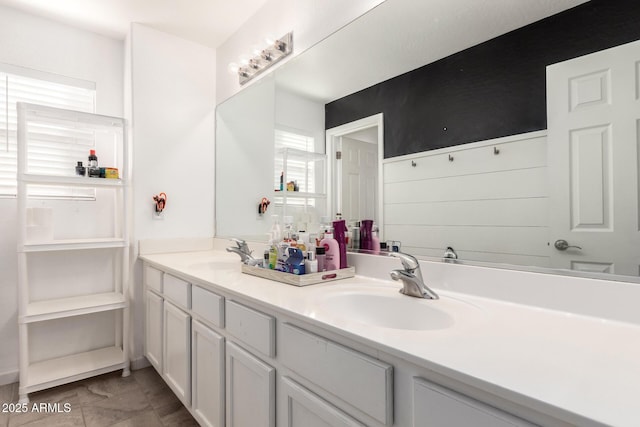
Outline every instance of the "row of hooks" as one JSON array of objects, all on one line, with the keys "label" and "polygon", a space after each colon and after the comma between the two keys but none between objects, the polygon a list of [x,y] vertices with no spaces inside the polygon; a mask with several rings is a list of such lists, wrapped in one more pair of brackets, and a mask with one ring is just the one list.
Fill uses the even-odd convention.
[{"label": "row of hooks", "polygon": [[[493,154],[495,155],[499,155],[501,150],[494,146],[493,149]],[[450,153],[448,156],[449,163],[454,161],[454,155],[453,157]],[[411,166],[416,168],[417,164],[413,159],[411,162]]]}]

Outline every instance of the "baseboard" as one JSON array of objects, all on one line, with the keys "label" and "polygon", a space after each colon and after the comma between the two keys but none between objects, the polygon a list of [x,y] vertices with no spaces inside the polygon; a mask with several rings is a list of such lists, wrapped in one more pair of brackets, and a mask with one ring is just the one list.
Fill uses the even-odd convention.
[{"label": "baseboard", "polygon": [[144,356],[141,356],[141,357],[134,359],[131,360],[130,363],[131,370],[137,370],[145,368],[152,365],[150,363]]},{"label": "baseboard", "polygon": [[19,372],[20,371],[16,370],[15,371],[11,371],[0,373],[0,386],[10,384],[17,382],[18,382],[19,378]]}]

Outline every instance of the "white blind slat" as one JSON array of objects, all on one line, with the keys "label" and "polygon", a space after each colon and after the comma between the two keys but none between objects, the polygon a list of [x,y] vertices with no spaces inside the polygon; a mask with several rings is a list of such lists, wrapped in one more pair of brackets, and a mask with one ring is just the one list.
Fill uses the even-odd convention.
[{"label": "white blind slat", "polygon": [[[287,163],[287,180],[297,182],[300,192],[307,192],[311,193],[315,192],[315,166],[314,162],[307,162],[303,160],[289,159]],[[299,150],[313,152],[315,146],[315,142],[313,137],[279,129],[275,129],[275,151],[285,148],[291,148]],[[276,156],[275,160],[274,177],[274,188],[279,188],[281,174],[284,169],[283,159],[282,156]],[[287,204],[305,206],[305,199],[288,199]],[[315,206],[315,200],[311,199],[306,201],[308,206]],[[285,188],[286,190],[286,183],[284,183]]]},{"label": "white blind slat", "polygon": [[[17,102],[25,102],[91,113],[95,112],[95,85],[89,85],[83,81],[73,85],[72,79],[52,75],[48,76],[31,70],[25,70],[26,76],[12,73],[0,72],[0,196],[16,196],[17,146]],[[53,123],[29,125],[27,172],[48,175],[68,175],[78,160],[86,157],[87,150],[95,146],[95,133],[84,130],[74,129]],[[95,198],[95,190],[90,188],[28,185],[29,196],[47,198]],[[69,84],[59,83],[67,80]],[[36,79],[35,75],[43,75]]]}]

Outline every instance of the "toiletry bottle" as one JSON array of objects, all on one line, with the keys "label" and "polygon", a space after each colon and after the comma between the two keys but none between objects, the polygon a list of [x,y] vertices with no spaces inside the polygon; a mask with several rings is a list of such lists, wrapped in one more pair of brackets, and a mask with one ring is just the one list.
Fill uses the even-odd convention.
[{"label": "toiletry bottle", "polygon": [[360,229],[360,249],[369,250],[373,250],[372,235],[373,220],[362,220],[362,225]]},{"label": "toiletry bottle", "polygon": [[379,254],[380,252],[381,247],[380,242],[378,235],[378,227],[375,225],[373,225],[372,237],[372,241],[371,246],[372,244],[372,250],[375,254]]},{"label": "toiletry bottle", "polygon": [[312,251],[307,251],[307,257],[305,261],[305,270],[306,274],[315,273],[319,272],[318,271],[318,262],[316,258],[316,254]]},{"label": "toiletry bottle", "polygon": [[82,161],[78,161],[77,164],[76,168],[75,166],[76,175],[83,176],[85,176],[86,172],[86,168],[83,165]]},{"label": "toiletry bottle", "polygon": [[284,172],[281,172],[280,179],[279,187],[279,191],[283,191]]},{"label": "toiletry bottle", "polygon": [[261,267],[267,269],[269,269],[270,257],[270,251],[269,249],[265,249],[263,257],[263,259]]},{"label": "toiletry bottle", "polygon": [[283,217],[284,223],[284,232],[283,237],[284,241],[291,242],[293,239],[293,217],[291,216],[285,216]]},{"label": "toiletry bottle", "polygon": [[277,265],[278,254],[278,250],[276,245],[274,241],[270,241],[269,244],[270,246],[269,253],[268,268],[274,270],[276,269]]},{"label": "toiletry bottle", "polygon": [[276,270],[278,271],[287,272],[288,268],[287,267],[287,259],[289,255],[288,252],[289,246],[288,242],[280,242],[276,244],[277,248],[277,257]]},{"label": "toiletry bottle", "polygon": [[316,247],[317,272],[321,272],[326,271],[326,259],[325,248],[321,246]]},{"label": "toiletry bottle", "polygon": [[338,242],[333,238],[333,234],[331,230],[330,230],[324,234],[326,235],[319,244],[325,249],[325,267],[327,271],[340,269],[340,252]]},{"label": "toiletry bottle", "polygon": [[298,234],[297,247],[301,249],[302,251],[306,253],[307,249],[308,236],[307,233],[301,232]]},{"label": "toiletry bottle", "polygon": [[346,243],[345,238],[346,231],[345,220],[340,219],[340,220],[333,221],[334,237],[335,240],[338,244],[338,268],[342,269],[347,267]]},{"label": "toiletry bottle", "polygon": [[282,234],[279,222],[279,215],[275,214],[271,216],[272,219],[271,238],[275,244],[276,243],[279,242],[282,238]]},{"label": "toiletry bottle", "polygon": [[352,240],[353,240],[352,244],[352,248],[356,250],[360,250],[360,222],[356,220],[352,228]]},{"label": "toiletry bottle", "polygon": [[288,247],[288,256],[286,261],[287,267],[287,272],[297,275],[301,275],[305,274],[305,259],[304,254],[299,248]]},{"label": "toiletry bottle", "polygon": [[90,153],[88,157],[88,167],[87,165],[88,172],[88,176],[91,177],[100,177],[100,170],[98,166],[98,159],[95,153],[95,150],[90,150]]}]

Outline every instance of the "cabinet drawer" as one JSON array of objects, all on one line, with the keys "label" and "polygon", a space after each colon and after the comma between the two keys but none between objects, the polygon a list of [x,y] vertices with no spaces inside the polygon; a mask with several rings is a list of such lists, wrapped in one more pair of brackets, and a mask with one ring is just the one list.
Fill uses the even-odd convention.
[{"label": "cabinet drawer", "polygon": [[190,309],[190,297],[191,285],[186,281],[165,273],[163,278],[164,294],[165,296],[183,308]]},{"label": "cabinet drawer", "polygon": [[147,287],[154,290],[159,293],[163,293],[163,279],[162,281],[163,272],[159,270],[147,265],[145,268],[144,277],[145,275],[145,282]]},{"label": "cabinet drawer", "polygon": [[279,337],[278,346],[278,356],[282,363],[303,377],[336,396],[355,408],[370,416],[377,421],[386,425],[391,425],[393,421],[393,370],[392,366],[289,324],[284,323]]},{"label": "cabinet drawer", "polygon": [[535,427],[534,425],[483,403],[436,385],[420,378],[414,376],[413,383],[413,414],[415,426],[430,425],[461,425],[472,425],[476,427]]},{"label": "cabinet drawer", "polygon": [[270,357],[275,357],[275,318],[227,299],[225,305],[226,330],[240,341],[248,345],[262,353]]},{"label": "cabinet drawer", "polygon": [[215,326],[220,327],[224,327],[224,297],[218,295],[214,293],[194,285],[192,287],[192,311],[199,316],[208,321]]}]

